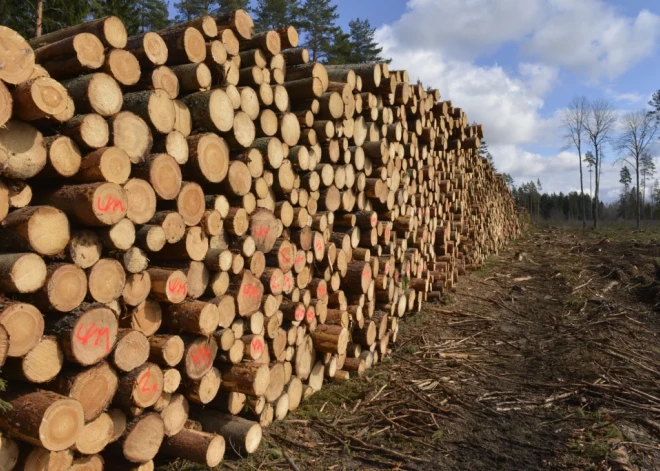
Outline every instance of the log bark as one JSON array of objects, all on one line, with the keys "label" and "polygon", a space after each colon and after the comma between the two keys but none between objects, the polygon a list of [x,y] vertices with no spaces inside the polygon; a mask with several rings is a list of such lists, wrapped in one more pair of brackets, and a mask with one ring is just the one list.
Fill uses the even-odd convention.
[{"label": "log bark", "polygon": [[199,418],[205,430],[215,433],[223,436],[230,449],[240,453],[254,453],[257,449],[261,441],[262,434],[262,430],[259,424],[239,417],[215,412],[209,412],[204,414]]},{"label": "log bark", "polygon": [[165,453],[174,457],[178,457],[202,464],[211,468],[219,465],[224,456],[225,450],[225,440],[222,436],[201,431],[189,430],[183,430],[175,435],[170,437],[165,440],[161,449]]}]

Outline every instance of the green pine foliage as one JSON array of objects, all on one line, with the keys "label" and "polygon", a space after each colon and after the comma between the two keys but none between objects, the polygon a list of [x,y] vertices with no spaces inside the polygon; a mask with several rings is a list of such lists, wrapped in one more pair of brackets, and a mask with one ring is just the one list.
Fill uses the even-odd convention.
[{"label": "green pine foliage", "polygon": [[279,28],[290,25],[296,25],[300,11],[300,6],[297,0],[256,0],[256,7],[252,9],[253,16],[255,21],[255,31],[266,31]]},{"label": "green pine foliage", "polygon": [[[42,33],[47,33],[84,22],[90,13],[90,6],[88,0],[48,0],[43,2],[42,21]],[[28,39],[34,37],[36,26],[36,2],[21,0],[0,0],[0,24],[15,30]]]},{"label": "green pine foliage", "polygon": [[337,27],[336,22],[339,17],[336,5],[332,5],[330,0],[305,0],[300,9],[300,17],[298,22],[298,26],[304,34],[304,46],[310,51],[310,61],[321,61],[327,59],[329,54],[331,54],[335,37],[337,33]]},{"label": "green pine foliage", "polygon": [[363,19],[358,18],[349,22],[350,34],[350,41],[352,49],[348,63],[377,63],[384,62],[389,63],[392,59],[386,59],[381,56],[383,50],[374,39],[375,28],[372,28],[368,19]]},{"label": "green pine foliage", "polygon": [[98,18],[110,15],[118,16],[123,22],[127,30],[129,36],[149,31],[158,31],[170,25],[169,14],[166,0],[93,0],[91,4],[92,12],[93,17]]},{"label": "green pine foliage", "polygon": [[353,47],[350,35],[344,32],[338,27],[333,39],[333,43],[328,53],[326,60],[328,64],[347,64],[352,63]]},{"label": "green pine foliage", "polygon": [[164,0],[139,0],[135,3],[138,7],[136,26],[133,31],[129,31],[129,36],[150,31],[158,31],[170,26],[171,22],[169,18],[168,3]]},{"label": "green pine foliage", "polygon": [[213,13],[216,13],[220,15],[224,15],[240,9],[244,10],[248,10],[249,0],[217,0],[217,10]]},{"label": "green pine foliage", "polygon": [[180,0],[174,4],[174,5],[178,12],[175,18],[175,22],[184,22],[209,13],[217,11],[219,8],[219,4],[217,0]]}]

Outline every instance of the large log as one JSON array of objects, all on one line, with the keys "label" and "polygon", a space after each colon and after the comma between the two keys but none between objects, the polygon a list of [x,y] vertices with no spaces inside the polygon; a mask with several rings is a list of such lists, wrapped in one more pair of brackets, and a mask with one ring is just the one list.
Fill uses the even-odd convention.
[{"label": "large log", "polygon": [[50,451],[62,451],[73,445],[82,433],[84,425],[83,409],[78,401],[49,391],[27,391],[15,385],[3,394],[3,400],[10,404],[11,408],[0,415],[0,428],[31,444],[41,446]]}]

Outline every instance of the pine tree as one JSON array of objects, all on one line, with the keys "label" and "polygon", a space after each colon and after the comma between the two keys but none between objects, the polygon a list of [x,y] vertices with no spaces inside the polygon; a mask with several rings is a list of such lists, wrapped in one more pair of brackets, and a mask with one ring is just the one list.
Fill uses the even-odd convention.
[{"label": "pine tree", "polygon": [[304,46],[310,51],[310,61],[320,61],[327,58],[332,49],[333,41],[337,31],[336,21],[339,17],[336,5],[331,5],[331,0],[305,0],[304,4],[301,6],[299,24],[301,30],[305,33],[306,41]]},{"label": "pine tree", "polygon": [[486,158],[491,165],[494,171],[497,171],[492,154],[489,152],[488,145],[485,140],[481,140],[481,144],[479,149],[478,151],[478,155],[483,158]]},{"label": "pine tree", "polygon": [[266,31],[279,28],[290,25],[295,25],[297,22],[297,16],[300,11],[298,0],[257,0],[256,7],[252,11],[255,17],[255,31]]},{"label": "pine tree", "polygon": [[137,2],[130,0],[91,0],[91,13],[93,18],[99,18],[110,15],[115,16],[121,19],[125,26],[129,35],[134,34],[139,27],[138,7]]},{"label": "pine tree", "polygon": [[515,182],[513,178],[510,174],[506,173],[503,173],[502,175],[504,179],[505,183],[510,189],[514,190],[515,188]]},{"label": "pine tree", "polygon": [[652,109],[653,110],[649,113],[652,115],[656,117],[656,119],[660,120],[660,89],[653,94],[651,99],[648,103],[648,104]]},{"label": "pine tree", "polygon": [[[90,15],[90,6],[88,0],[48,0],[43,3],[42,22],[42,34],[54,31],[83,22]],[[0,24],[12,28],[26,38],[31,38],[35,36],[36,20],[36,2],[21,0],[0,0]]]},{"label": "pine tree", "polygon": [[649,153],[645,152],[640,159],[640,173],[642,178],[641,184],[642,188],[641,197],[642,208],[644,209],[646,204],[646,183],[647,179],[651,179],[655,173],[656,169],[653,159]]},{"label": "pine tree", "polygon": [[219,5],[217,0],[180,0],[174,4],[179,13],[175,17],[175,22],[184,22],[209,13],[218,9]]},{"label": "pine tree", "polygon": [[344,32],[341,28],[337,28],[334,38],[332,42],[332,46],[329,51],[326,60],[328,64],[344,64],[353,63],[352,60],[353,46],[350,40],[350,35]]},{"label": "pine tree", "polygon": [[149,31],[157,31],[165,28],[170,25],[168,6],[166,0],[139,0],[136,2],[137,10],[137,17],[136,26],[133,31],[128,31],[129,36],[132,35]]},{"label": "pine tree", "polygon": [[220,15],[224,15],[240,9],[247,10],[249,4],[249,0],[217,0],[217,4],[218,6],[216,12]]},{"label": "pine tree", "polygon": [[374,39],[375,28],[372,28],[368,19],[362,20],[358,18],[349,22],[350,34],[350,40],[352,47],[352,53],[349,59],[351,63],[358,63],[391,62],[391,59],[384,59],[381,55],[383,48],[378,46]]},{"label": "pine tree", "polygon": [[620,171],[620,178],[619,182],[623,184],[624,186],[623,190],[620,197],[620,204],[619,211],[620,215],[623,219],[627,219],[628,210],[629,202],[629,192],[630,194],[629,186],[632,181],[632,177],[628,167],[624,165]]}]

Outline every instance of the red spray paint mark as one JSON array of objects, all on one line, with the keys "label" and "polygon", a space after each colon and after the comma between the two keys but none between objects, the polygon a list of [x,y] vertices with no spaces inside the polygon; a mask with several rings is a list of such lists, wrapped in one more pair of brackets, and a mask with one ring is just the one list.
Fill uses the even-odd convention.
[{"label": "red spray paint mark", "polygon": [[252,339],[251,344],[251,349],[256,353],[259,355],[262,355],[264,351],[264,345],[260,338],[256,337]]},{"label": "red spray paint mark", "polygon": [[194,365],[199,365],[201,364],[205,367],[209,367],[211,363],[211,349],[206,345],[199,345],[191,347],[190,352],[190,356]]},{"label": "red spray paint mark", "polygon": [[286,247],[282,247],[281,249],[280,247],[280,256],[282,260],[283,263],[288,264],[291,262],[290,253],[290,249]]},{"label": "red spray paint mark", "polygon": [[178,280],[169,280],[168,283],[167,288],[171,295],[172,294],[179,294],[185,296],[187,292],[187,289],[186,284]]},{"label": "red spray paint mark", "polygon": [[104,206],[101,203],[101,197],[97,197],[96,202],[97,209],[102,213],[115,212],[119,211],[124,212],[127,210],[121,200],[116,200],[113,196],[109,195]]},{"label": "red spray paint mark", "polygon": [[268,237],[270,230],[267,226],[263,225],[259,225],[254,228],[254,236],[260,238],[264,238]]},{"label": "red spray paint mark", "polygon": [[108,327],[98,328],[93,321],[84,334],[82,333],[84,324],[81,323],[76,331],[76,338],[82,345],[87,346],[94,336],[95,338],[93,346],[97,347],[102,339],[104,339],[106,352],[110,352],[111,345]]},{"label": "red spray paint mark", "polygon": [[257,299],[259,296],[259,289],[254,286],[250,284],[244,284],[242,290],[242,294],[248,298],[251,299]]},{"label": "red spray paint mark", "polygon": [[155,380],[150,387],[149,384],[151,377],[151,373],[149,370],[145,370],[140,376],[138,380],[138,384],[141,392],[152,392],[157,390],[158,388],[157,382]]}]

